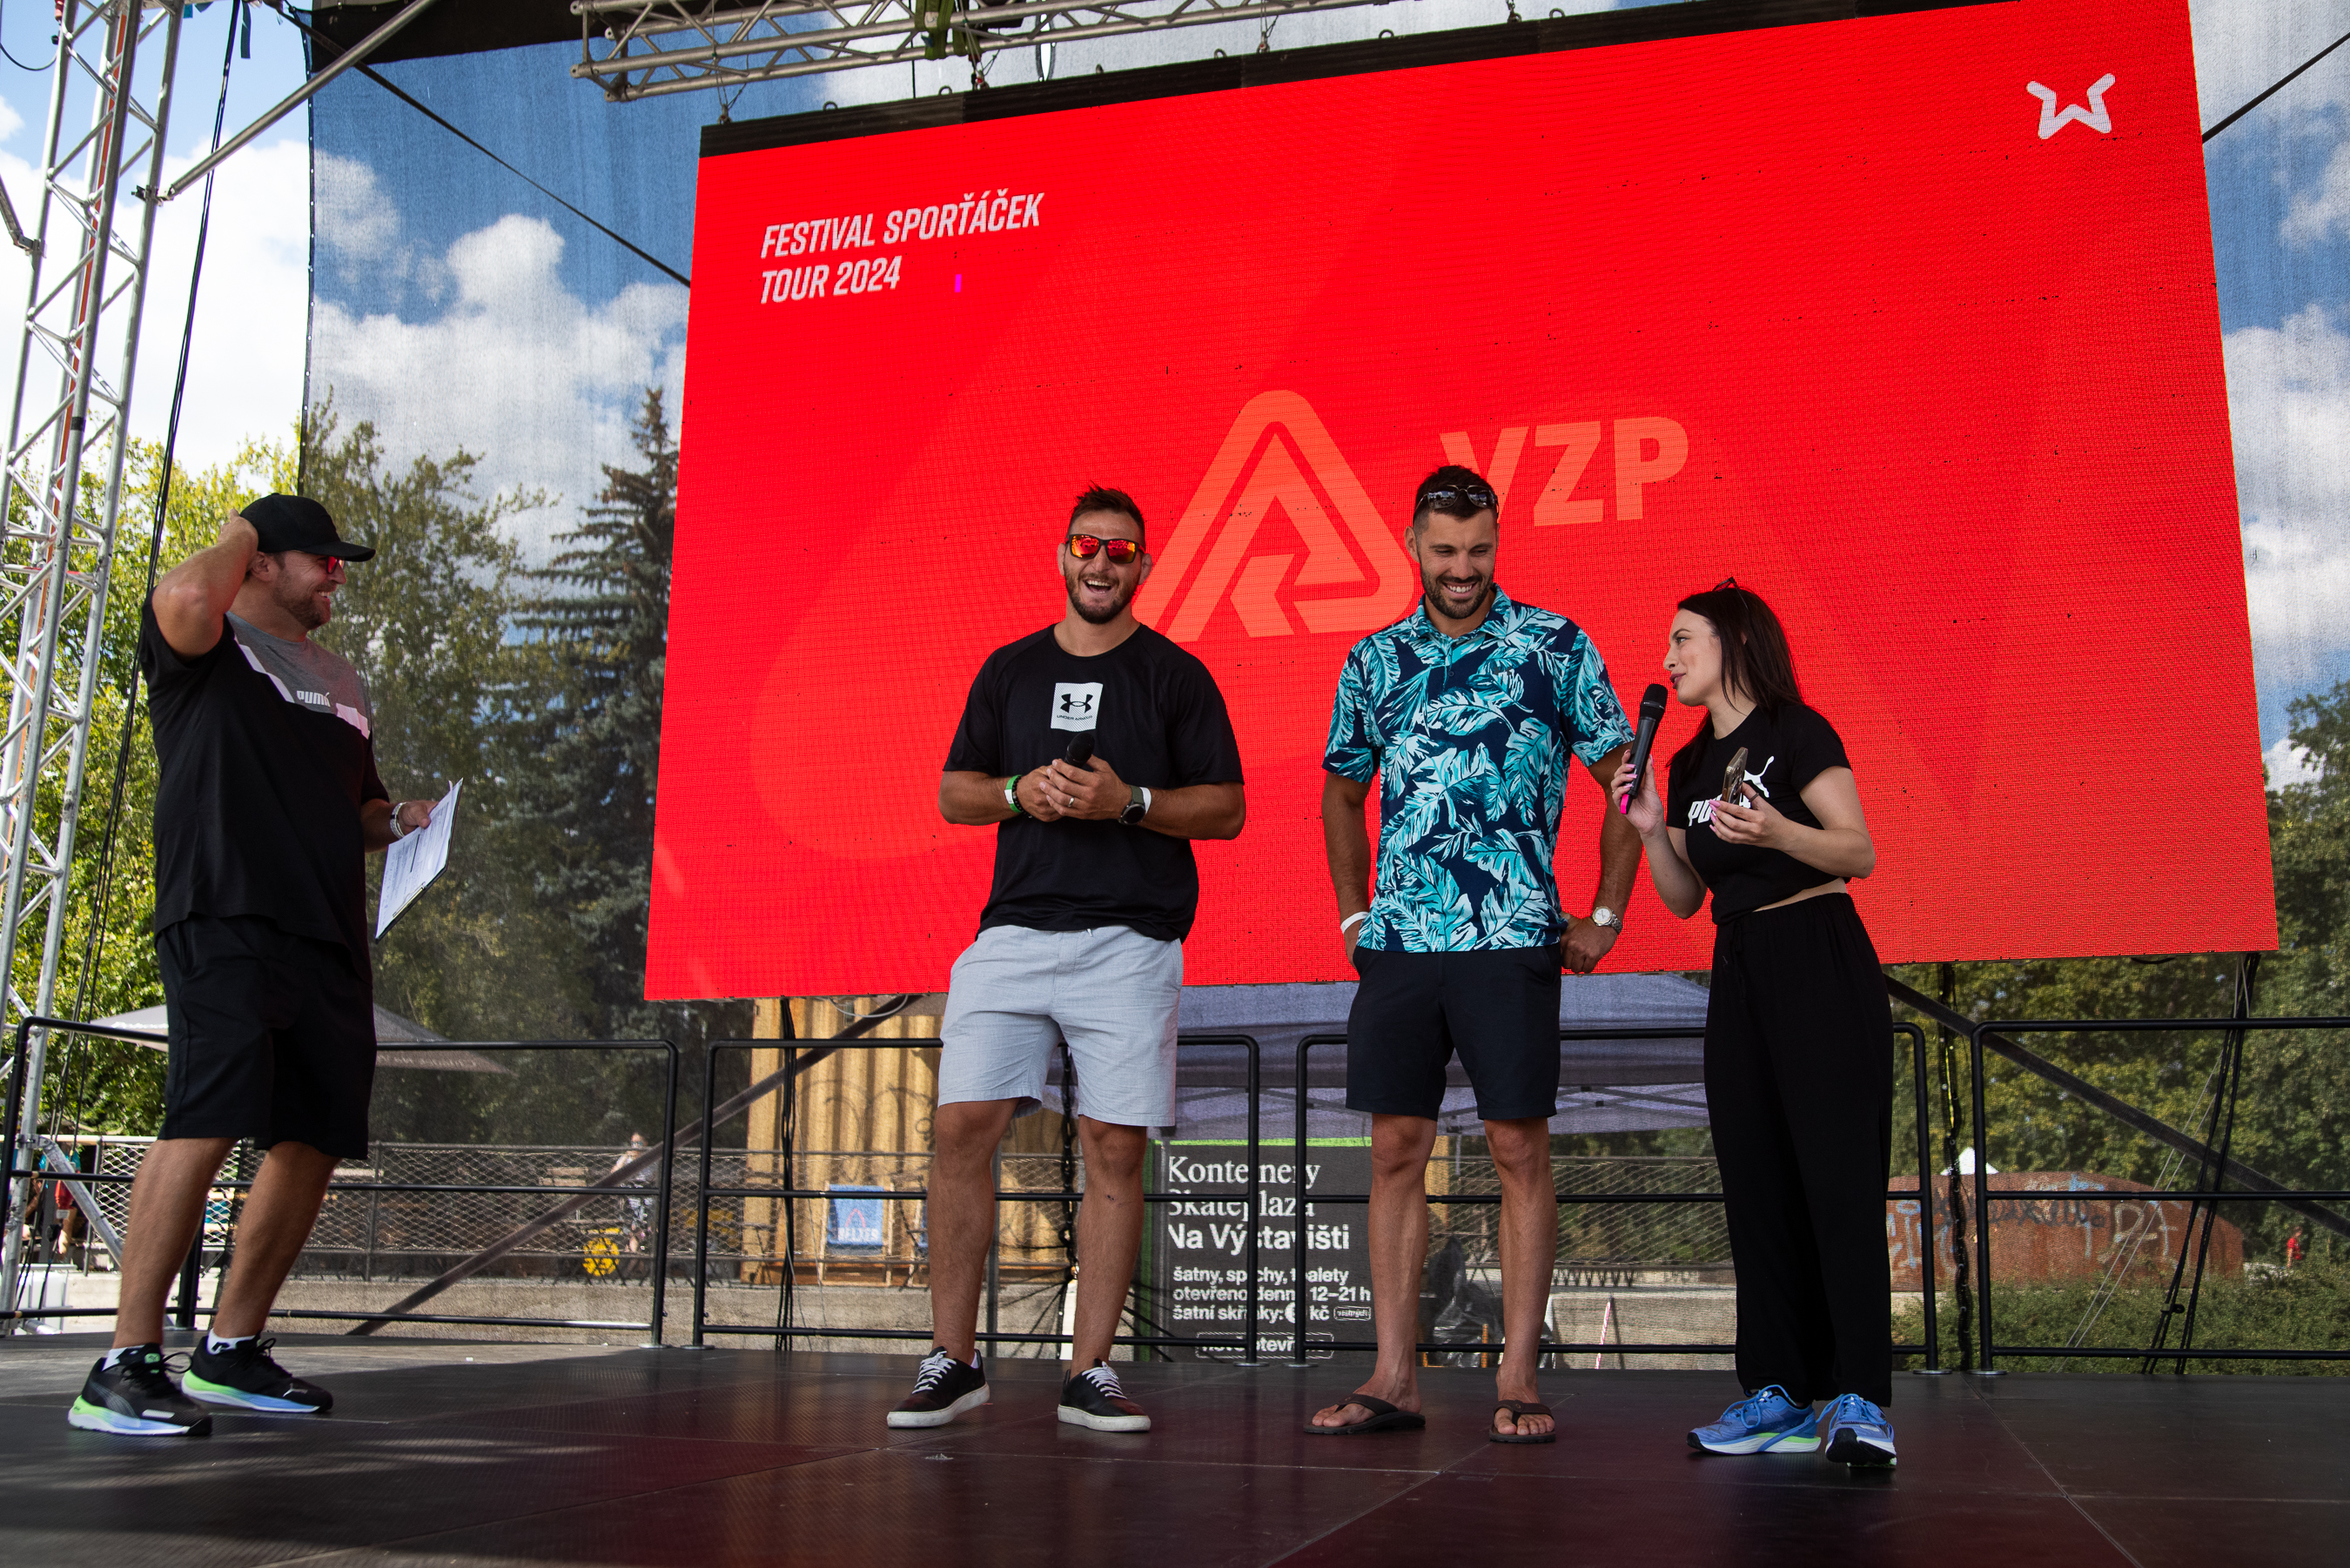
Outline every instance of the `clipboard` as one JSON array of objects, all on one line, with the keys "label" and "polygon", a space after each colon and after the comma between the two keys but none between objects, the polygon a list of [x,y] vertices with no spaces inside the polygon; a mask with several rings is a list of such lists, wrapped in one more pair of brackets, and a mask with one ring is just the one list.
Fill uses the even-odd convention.
[{"label": "clipboard", "polygon": [[453,782],[447,794],[435,804],[428,825],[397,840],[387,847],[374,937],[378,941],[446,867],[463,779]]}]

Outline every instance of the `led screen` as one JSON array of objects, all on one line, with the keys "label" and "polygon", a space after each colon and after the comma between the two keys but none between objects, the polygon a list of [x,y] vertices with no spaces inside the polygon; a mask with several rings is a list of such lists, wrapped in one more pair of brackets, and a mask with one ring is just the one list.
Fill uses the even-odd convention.
[{"label": "led screen", "polygon": [[[1238,842],[1201,846],[1202,910],[1186,952],[1193,983],[1345,979],[1318,818],[1333,678],[1353,641],[1411,610],[1418,585],[1400,542],[1413,485],[1439,462],[1471,462],[1503,492],[1501,586],[1575,619],[1596,639],[1627,711],[1657,672],[1674,600],[1731,574],[1776,605],[1810,699],[1843,732],[1880,852],[1856,898],[1887,961],[2267,948],[2274,929],[2230,441],[2187,11],[2183,0],[2020,0],[1886,17],[1523,53],[1062,108],[1047,88],[1016,112],[879,132],[847,112],[725,129],[701,165],[648,987],[655,997],[933,991],[973,932],[989,882],[994,830],[944,825],[936,784],[970,681],[986,653],[1060,617],[1056,540],[1081,486],[1122,485],[1145,507],[1156,564],[1140,616],[1206,660],[1229,701],[1246,767],[1250,822]],[[1702,968],[1711,931],[1667,916],[1644,881],[1608,969]],[[1557,857],[1564,897],[1580,910],[1596,885],[1599,791],[1577,775]],[[1662,744],[1679,744],[1697,720],[1675,707]]]}]

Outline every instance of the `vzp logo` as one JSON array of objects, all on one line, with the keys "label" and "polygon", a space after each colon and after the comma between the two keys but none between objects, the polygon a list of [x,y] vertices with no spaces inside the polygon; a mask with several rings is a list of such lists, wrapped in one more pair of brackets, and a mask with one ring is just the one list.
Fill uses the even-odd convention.
[{"label": "vzp logo", "polygon": [[[1291,635],[1302,625],[1307,633],[1371,630],[1402,616],[1419,587],[1413,566],[1310,405],[1295,392],[1263,391],[1243,406],[1137,600],[1137,615],[1178,642],[1196,640],[1227,597],[1250,637]],[[1278,507],[1305,545],[1306,558],[1291,576],[1295,552],[1250,556],[1258,531]],[[1282,603],[1276,593],[1285,581],[1298,587],[1351,586],[1356,593]]]},{"label": "vzp logo", "polygon": [[[1137,615],[1179,643],[1199,640],[1221,605],[1228,601],[1250,637],[1376,629],[1407,614],[1419,589],[1418,574],[1398,535],[1380,515],[1314,410],[1295,392],[1268,390],[1244,405],[1135,603]],[[1690,457],[1690,438],[1679,422],[1658,416],[1600,421],[1513,426],[1500,430],[1483,463],[1465,431],[1439,436],[1445,459],[1482,472],[1504,509],[1528,452],[1557,451],[1530,509],[1534,525],[1598,523],[1608,512],[1602,496],[1576,494],[1598,454],[1613,446],[1614,516],[1631,521],[1644,517],[1644,490],[1679,474]],[[1262,527],[1277,512],[1287,519],[1306,550],[1293,575],[1297,551],[1252,555]],[[1284,590],[1331,585],[1353,587],[1350,595],[1283,598]],[[1525,473],[1544,471],[1539,458]]]},{"label": "vzp logo", "polygon": [[1051,727],[1059,730],[1089,732],[1097,728],[1103,689],[1101,682],[1076,683],[1062,682],[1055,684],[1052,701]]}]

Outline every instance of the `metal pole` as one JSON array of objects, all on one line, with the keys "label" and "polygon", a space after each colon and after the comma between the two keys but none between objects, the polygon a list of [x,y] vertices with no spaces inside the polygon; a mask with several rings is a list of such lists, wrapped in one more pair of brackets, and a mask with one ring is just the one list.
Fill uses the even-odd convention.
[{"label": "metal pole", "polygon": [[699,1156],[694,1259],[692,1324],[691,1345],[697,1348],[704,1347],[705,1334],[711,1172],[715,1106],[714,1084],[716,1052],[706,1049]]},{"label": "metal pole", "polygon": [[[991,1197],[993,1211],[996,1217],[992,1226],[987,1258],[986,1331],[992,1336],[1000,1332],[1000,1217],[1001,1206],[993,1195],[1002,1191],[1002,1153],[1000,1142],[991,1159]],[[928,1176],[924,1186],[929,1187]]]},{"label": "metal pole", "polygon": [[[1254,1037],[1244,1037],[1248,1053],[1248,1148],[1249,1152],[1248,1228],[1246,1241],[1245,1344],[1238,1365],[1249,1367],[1260,1366],[1259,1347],[1260,1236],[1263,1220],[1262,1192],[1260,1103],[1261,1079],[1261,1052]],[[1302,1228],[1302,1214],[1297,1218]]]},{"label": "metal pole", "polygon": [[1896,1033],[1908,1033],[1912,1044],[1912,1066],[1918,1177],[1918,1181],[1921,1245],[1920,1271],[1926,1366],[1915,1370],[1918,1376],[1943,1376],[1948,1372],[1939,1362],[1935,1262],[1939,1245],[1934,1223],[1929,1097],[1927,1085],[1928,1055],[1925,1033],[1914,1024],[1896,1024]]},{"label": "metal pole", "polygon": [[180,1272],[174,1324],[184,1330],[192,1330],[196,1324],[199,1283],[202,1262],[203,1231],[203,1213],[209,1210],[210,1192],[207,1189],[196,1234]]},{"label": "metal pole", "polygon": [[404,28],[435,0],[411,0],[411,4],[311,78],[304,85],[192,168],[163,192],[162,200],[172,200],[209,173],[213,169],[326,87],[338,76],[360,64],[393,36]]},{"label": "metal pole", "polygon": [[1977,1300],[1980,1342],[1980,1362],[1976,1371],[1981,1376],[2002,1376],[1993,1360],[1993,1328],[1991,1312],[1991,1244],[1990,1220],[1988,1129],[1986,1116],[1986,1074],[1981,1026],[1970,1030],[1975,1193],[1978,1259]]},{"label": "metal pole", "polygon": [[1304,1226],[1307,1211],[1308,1185],[1306,1166],[1308,1143],[1307,1085],[1308,1054],[1317,1037],[1308,1036],[1300,1041],[1295,1055],[1295,1111],[1293,1229],[1292,1349],[1289,1366],[1301,1368],[1309,1365],[1305,1351],[1306,1319],[1305,1258]]},{"label": "metal pole", "polygon": [[[672,1193],[672,1178],[680,1052],[675,1044],[664,1038],[661,1042],[667,1052],[663,1142],[659,1169],[655,1233],[653,1246],[650,1313],[651,1344],[655,1348],[663,1345],[666,1283]],[[704,1149],[709,1146],[705,1134]]]},{"label": "metal pole", "polygon": [[[8,531],[29,547],[21,563],[0,576],[0,615],[15,613],[20,635],[6,669],[6,729],[0,736],[0,797],[7,819],[0,909],[0,992],[17,1016],[47,1014],[55,992],[120,499],[128,410],[152,236],[152,188],[160,177],[182,15],[175,5],[151,15],[138,0],[65,0],[57,14],[57,48],[16,394],[5,452],[0,455],[0,516],[19,489],[28,500],[28,527]],[[10,1181],[0,1254],[0,1295],[13,1300],[20,1253],[20,1214],[34,1188],[26,1179]],[[46,926],[38,980],[28,1005],[11,982],[19,940],[37,917]],[[135,102],[139,44],[157,27],[164,34],[153,113]],[[20,1127],[38,1130],[47,1032],[32,1042]],[[57,394],[27,409],[35,344],[55,359]],[[123,331],[122,367],[110,388],[94,374],[102,339]],[[54,765],[59,808],[53,836],[44,844],[38,823],[43,781]],[[70,140],[64,128],[69,97],[90,94],[89,130]],[[118,231],[125,194],[136,200],[136,222]],[[98,504],[82,506],[85,478],[99,482]],[[127,281],[109,287],[109,260],[129,268]],[[98,453],[97,472],[84,474],[85,454]],[[144,166],[145,184],[126,192]],[[65,633],[78,620],[81,643]],[[64,733],[52,741],[52,718]]]}]

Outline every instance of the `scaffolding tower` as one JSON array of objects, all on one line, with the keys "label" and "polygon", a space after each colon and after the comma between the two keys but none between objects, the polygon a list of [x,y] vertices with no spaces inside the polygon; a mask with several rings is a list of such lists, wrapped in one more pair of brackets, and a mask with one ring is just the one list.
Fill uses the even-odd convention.
[{"label": "scaffolding tower", "polygon": [[[0,631],[13,622],[14,648],[0,671],[6,717],[0,747],[0,1008],[12,1054],[24,1019],[53,1014],[70,898],[77,827],[100,670],[107,589],[115,555],[140,320],[145,299],[182,7],[139,0],[59,0],[51,99],[29,230],[16,222],[14,204],[0,193],[12,239],[29,254],[31,275],[0,490]],[[35,1183],[11,1181],[0,1274],[13,1305],[26,1203]],[[23,1136],[34,1137],[47,1037],[37,1028],[25,1040]]]}]

